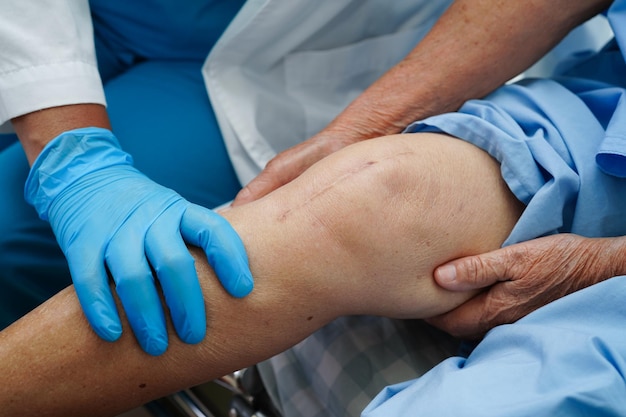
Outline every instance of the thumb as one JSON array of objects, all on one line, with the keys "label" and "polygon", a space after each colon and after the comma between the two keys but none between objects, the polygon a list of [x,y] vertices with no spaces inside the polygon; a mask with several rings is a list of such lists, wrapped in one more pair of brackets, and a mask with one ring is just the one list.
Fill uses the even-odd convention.
[{"label": "thumb", "polygon": [[264,170],[258,176],[253,179],[238,193],[231,206],[236,206],[254,201],[266,195],[291,181],[301,173],[303,169],[295,169],[289,158],[289,151],[286,151],[282,154],[280,154],[273,159],[269,161]]},{"label": "thumb", "polygon": [[236,196],[231,206],[235,206],[251,202],[260,198],[282,185],[271,174],[267,175],[266,171],[262,171],[259,176],[255,178],[241,190],[239,192]]},{"label": "thumb", "polygon": [[485,254],[470,256],[458,259],[438,267],[434,272],[434,276],[437,283],[442,287],[448,290],[455,291],[466,291],[484,288],[492,285],[500,281],[507,280],[509,265],[509,254],[507,248],[503,248]]},{"label": "thumb", "polygon": [[260,198],[295,179],[316,162],[331,153],[327,148],[327,143],[322,136],[315,136],[299,144],[280,153],[269,161],[261,173],[243,188],[236,197],[232,205],[234,206],[250,202]]}]

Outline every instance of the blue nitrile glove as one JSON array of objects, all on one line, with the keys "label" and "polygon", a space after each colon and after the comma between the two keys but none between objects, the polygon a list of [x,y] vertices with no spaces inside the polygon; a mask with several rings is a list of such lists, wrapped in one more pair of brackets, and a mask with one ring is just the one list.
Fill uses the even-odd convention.
[{"label": "blue nitrile glove", "polygon": [[84,128],[63,133],[46,146],[33,165],[25,186],[25,197],[36,209],[42,219],[48,220],[67,259],[77,295],[88,320],[98,335],[107,341],[114,341],[121,335],[122,327],[108,283],[107,267],[116,285],[116,290],[138,342],[146,352],[157,356],[165,351],[168,343],[165,319],[151,269],[155,270],[179,338],[188,343],[196,343],[202,340],[206,332],[206,320],[203,297],[192,258],[184,242],[203,248],[222,285],[232,296],[243,297],[251,291],[253,284],[244,246],[236,232],[224,218],[210,210],[188,202],[175,192],[155,183],[133,167],[131,157],[120,149],[118,141],[109,130],[98,128]]}]

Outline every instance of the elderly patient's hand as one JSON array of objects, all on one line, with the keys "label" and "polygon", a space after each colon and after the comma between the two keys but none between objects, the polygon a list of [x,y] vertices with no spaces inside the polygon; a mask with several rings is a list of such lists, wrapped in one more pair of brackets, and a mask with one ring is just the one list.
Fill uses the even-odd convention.
[{"label": "elderly patient's hand", "polygon": [[485,254],[458,259],[440,267],[435,272],[435,280],[444,288],[455,291],[485,288],[486,290],[464,304],[448,313],[429,319],[430,323],[458,337],[476,338],[497,325],[513,322],[540,307],[563,296],[617,275],[626,274],[626,237],[593,239],[570,234],[557,234],[510,246]]}]

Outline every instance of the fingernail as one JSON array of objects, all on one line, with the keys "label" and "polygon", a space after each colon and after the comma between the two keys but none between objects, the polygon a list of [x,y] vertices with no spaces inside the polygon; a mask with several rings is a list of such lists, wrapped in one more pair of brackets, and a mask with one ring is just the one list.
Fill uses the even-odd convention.
[{"label": "fingernail", "polygon": [[445,265],[438,268],[437,269],[435,274],[436,278],[439,283],[444,284],[452,283],[456,281],[456,268],[452,265]]},{"label": "fingernail", "polygon": [[144,340],[143,348],[145,352],[153,356],[158,356],[164,353],[167,349],[168,344],[167,337],[162,337],[155,335],[156,336],[151,336]]},{"label": "fingernail", "polygon": [[[242,298],[249,294],[254,286],[254,282],[251,275],[249,273],[241,272],[237,277],[237,279],[229,286],[228,291],[233,297],[238,298]],[[240,266],[240,271],[248,268],[247,262],[246,264]]]},{"label": "fingernail", "polygon": [[100,322],[99,322],[93,326],[96,333],[103,339],[109,342],[113,342],[119,339],[122,333],[122,327],[120,322],[115,320],[112,318],[104,316],[102,317]]},{"label": "fingernail", "polygon": [[95,332],[103,339],[109,342],[113,342],[118,340],[121,336],[122,332],[121,325],[120,327],[113,325],[105,327],[107,329],[99,329]]},{"label": "fingernail", "polygon": [[249,197],[250,193],[250,191],[248,187],[245,187],[239,191],[235,199],[236,201],[240,201],[241,199],[245,199]]},{"label": "fingernail", "polygon": [[206,322],[203,318],[198,317],[193,322],[188,319],[184,319],[181,323],[176,323],[175,327],[180,339],[184,342],[188,344],[196,344],[202,341],[206,334]]},{"label": "fingernail", "polygon": [[254,285],[252,277],[246,274],[241,274],[238,279],[235,285],[233,293],[234,296],[240,298],[247,296],[253,289]]}]

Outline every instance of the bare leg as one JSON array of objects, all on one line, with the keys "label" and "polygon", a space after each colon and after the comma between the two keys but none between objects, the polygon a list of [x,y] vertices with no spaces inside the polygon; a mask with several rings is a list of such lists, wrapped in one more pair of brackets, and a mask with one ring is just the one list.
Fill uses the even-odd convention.
[{"label": "bare leg", "polygon": [[498,165],[482,151],[464,142],[440,135],[422,134],[393,136],[359,143],[336,153],[317,164],[293,182],[258,201],[223,212],[242,237],[247,248],[257,287],[246,299],[232,299],[220,287],[202,256],[194,249],[207,307],[208,329],[206,340],[197,345],[186,345],[172,337],[169,350],[161,357],[148,356],[137,346],[129,330],[116,343],[104,343],[91,332],[70,287],[0,334],[0,374],[5,382],[0,389],[0,416],[31,415],[111,415],[189,386],[195,385],[257,362],[288,348],[337,316],[351,314],[377,314],[398,317],[425,317],[449,310],[472,295],[446,292],[436,287],[432,279],[433,268],[450,259],[497,248],[506,237],[522,209],[500,179]]}]

